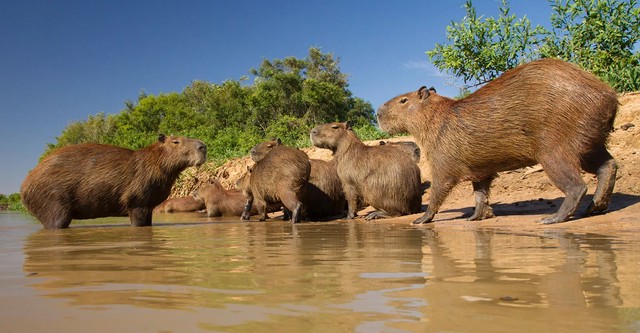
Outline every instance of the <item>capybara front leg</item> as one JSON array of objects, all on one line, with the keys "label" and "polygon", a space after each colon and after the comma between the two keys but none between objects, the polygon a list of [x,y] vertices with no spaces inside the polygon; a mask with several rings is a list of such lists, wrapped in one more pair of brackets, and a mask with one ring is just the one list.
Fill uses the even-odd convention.
[{"label": "capybara front leg", "polygon": [[258,220],[261,221],[266,221],[267,217],[267,211],[266,206],[267,208],[266,201],[258,199],[256,203],[256,206],[258,214]]},{"label": "capybara front leg", "polygon": [[588,189],[583,181],[577,168],[573,168],[569,165],[556,166],[546,165],[543,162],[543,167],[549,177],[552,181],[565,195],[565,199],[556,213],[549,217],[542,219],[542,224],[553,224],[567,221],[575,211],[580,201]]},{"label": "capybara front leg", "polygon": [[301,219],[302,204],[299,200],[292,211],[291,219],[292,223],[299,223]]},{"label": "capybara front leg", "polygon": [[425,214],[419,218],[414,221],[413,220],[413,224],[419,224],[431,222],[438,210],[441,205],[451,190],[457,183],[454,179],[444,180],[437,180],[437,177],[433,176],[434,179],[432,184],[431,195]]},{"label": "capybara front leg", "polygon": [[347,219],[352,219],[356,217],[358,209],[359,203],[357,190],[352,186],[344,184],[344,190],[348,208]]},{"label": "capybara front leg", "polygon": [[471,217],[468,218],[469,221],[477,221],[482,220],[488,218],[494,217],[493,211],[489,204],[489,199],[490,187],[491,183],[495,176],[494,176],[478,181],[472,182],[475,199],[475,208],[474,212]]},{"label": "capybara front leg", "polygon": [[132,226],[140,227],[145,226],[152,226],[152,211],[147,208],[135,208],[131,209],[129,214],[130,220]]},{"label": "capybara front leg", "polygon": [[605,212],[608,208],[615,184],[617,169],[618,169],[616,161],[607,153],[609,158],[597,168],[597,172],[596,174],[598,182],[592,201],[586,211],[586,214],[597,214]]},{"label": "capybara front leg", "polygon": [[241,215],[241,220],[250,220],[251,212],[250,214],[253,203],[253,201],[254,199],[252,195],[248,195],[246,204],[245,205],[243,212]]}]

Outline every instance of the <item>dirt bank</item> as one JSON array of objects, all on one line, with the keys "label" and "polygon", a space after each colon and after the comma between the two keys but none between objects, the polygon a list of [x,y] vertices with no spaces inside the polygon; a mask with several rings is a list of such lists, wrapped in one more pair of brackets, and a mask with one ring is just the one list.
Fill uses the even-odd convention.
[{"label": "dirt bank", "polygon": [[[501,173],[492,185],[490,198],[496,217],[478,222],[468,222],[465,218],[471,215],[474,201],[470,182],[459,184],[450,194],[430,226],[434,227],[445,226],[466,228],[479,226],[525,230],[543,229],[595,233],[605,233],[613,228],[634,231],[640,230],[640,92],[618,96],[621,106],[616,119],[615,128],[609,143],[610,151],[619,164],[616,184],[609,212],[603,215],[586,217],[555,225],[542,225],[537,222],[543,217],[556,211],[564,196],[550,181],[543,171],[538,168],[526,168]],[[198,181],[206,181],[212,177],[217,178],[225,188],[233,188],[236,181],[253,162],[248,157],[233,159],[218,168],[206,165],[197,170],[193,168],[188,170],[182,175],[179,185],[175,187],[173,195],[177,196],[186,195],[198,186]],[[584,211],[595,189],[595,177],[589,174],[582,175],[590,190],[578,209],[578,213]],[[331,160],[331,152],[325,149],[305,148],[304,150],[311,158]],[[423,158],[419,163],[424,181],[429,181],[429,171],[423,157],[430,152],[422,152]],[[416,214],[385,221],[391,222],[404,222],[408,224],[420,215]],[[412,137],[397,137],[389,141],[413,141]],[[423,196],[423,204],[428,202],[430,192],[428,189]],[[376,140],[368,144],[377,144]]]}]

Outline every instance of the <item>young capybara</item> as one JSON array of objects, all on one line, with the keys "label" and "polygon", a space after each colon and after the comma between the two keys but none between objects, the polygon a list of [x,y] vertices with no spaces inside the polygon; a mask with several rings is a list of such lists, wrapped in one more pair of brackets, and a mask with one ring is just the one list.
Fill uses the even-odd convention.
[{"label": "young capybara", "polygon": [[[246,197],[240,189],[225,189],[218,180],[212,179],[207,183],[198,188],[194,193],[195,198],[203,201],[206,207],[207,217],[234,216],[241,216],[243,212],[247,199]],[[272,205],[267,207],[267,212],[273,212],[280,209],[280,205]],[[257,215],[257,210],[254,205],[250,210],[250,215]]]},{"label": "young capybara", "polygon": [[542,220],[545,224],[567,221],[575,211],[587,188],[580,174],[580,169],[597,175],[598,185],[587,213],[600,213],[607,209],[614,186],[617,168],[616,162],[607,150],[606,145],[618,107],[616,93],[596,77],[575,65],[556,59],[542,59],[511,69],[465,98],[455,100],[438,95],[435,90],[422,87],[417,91],[398,96],[383,104],[376,113],[381,129],[391,134],[409,131],[413,135],[423,151],[428,152],[432,175],[431,196],[426,213],[413,223],[423,223],[431,221],[451,189],[459,182],[471,180],[475,196],[475,211],[469,220],[479,220],[493,216],[488,197],[491,183],[497,172],[519,168],[540,163],[551,180],[566,196],[559,210],[553,215]]},{"label": "young capybara", "polygon": [[[340,179],[333,163],[317,159],[310,159],[310,164],[311,168],[307,191],[307,201],[305,206],[308,219],[315,220],[320,220],[342,215],[346,202]],[[250,152],[250,156],[254,162],[258,162],[275,147],[282,145],[280,138],[263,142],[253,147]]]},{"label": "young capybara", "polygon": [[154,212],[166,213],[189,212],[193,212],[205,209],[205,202],[201,199],[192,196],[183,197],[171,198],[164,201],[159,205],[154,208]]},{"label": "young capybara", "polygon": [[152,210],[169,196],[171,188],[179,174],[187,167],[200,165],[206,161],[206,146],[202,141],[188,138],[160,135],[157,142],[139,150],[134,150],[103,144],[81,144],[68,146],[57,149],[42,160],[26,177],[21,187],[22,202],[30,213],[40,220],[45,228],[54,229],[67,228],[73,219],[87,219],[111,216],[129,216],[132,226],[148,226],[152,224]]},{"label": "young capybara", "polygon": [[250,210],[255,200],[258,211],[259,220],[264,221],[267,216],[266,205],[280,203],[291,212],[291,219],[293,223],[299,223],[302,217],[303,207],[307,194],[307,185],[310,173],[310,164],[307,154],[295,148],[280,145],[275,147],[253,166],[249,179],[251,191],[247,191],[247,202],[241,220],[248,220],[250,216]]},{"label": "young capybara", "polygon": [[350,122],[344,123],[329,123],[315,127],[311,132],[311,140],[314,146],[332,150],[338,175],[341,180],[348,204],[348,213],[347,218],[355,218],[360,204],[370,205],[378,210],[366,215],[366,219],[378,218],[419,213],[421,209],[421,200],[422,192],[420,188],[421,182],[419,169],[415,162],[406,154],[397,148],[385,145],[379,146],[367,146],[358,138],[351,128]]},{"label": "young capybara", "polygon": [[419,146],[415,142],[409,141],[400,141],[396,142],[386,141],[386,142],[381,140],[378,145],[387,145],[398,148],[410,156],[414,161],[414,162],[418,163],[420,159],[421,153]]}]

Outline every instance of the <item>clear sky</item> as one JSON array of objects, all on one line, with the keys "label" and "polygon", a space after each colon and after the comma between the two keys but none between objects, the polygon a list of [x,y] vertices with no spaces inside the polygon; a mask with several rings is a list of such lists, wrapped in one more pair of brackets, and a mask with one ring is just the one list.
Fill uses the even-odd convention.
[{"label": "clear sky", "polygon": [[[90,115],[102,112],[109,114],[121,112],[127,100],[136,101],[141,90],[151,94],[181,91],[195,79],[216,83],[248,75],[251,68],[258,67],[262,60],[294,56],[300,58],[307,57],[309,47],[316,47],[339,58],[341,71],[349,75],[350,89],[354,95],[370,102],[375,108],[395,95],[414,90],[423,85],[434,86],[442,95],[457,95],[457,89],[445,84],[446,78],[434,69],[425,53],[435,45],[446,41],[446,26],[464,17],[463,0],[429,1],[408,0],[394,1],[329,0],[281,1],[254,0],[232,1],[124,1],[118,0],[66,1],[5,0],[0,3],[0,194],[16,193],[28,171],[35,166],[47,143],[51,143],[70,122],[84,120]],[[526,15],[534,24],[548,25],[551,8],[547,1],[512,0],[510,8],[519,17]],[[475,0],[478,15],[498,17],[499,0]]]}]

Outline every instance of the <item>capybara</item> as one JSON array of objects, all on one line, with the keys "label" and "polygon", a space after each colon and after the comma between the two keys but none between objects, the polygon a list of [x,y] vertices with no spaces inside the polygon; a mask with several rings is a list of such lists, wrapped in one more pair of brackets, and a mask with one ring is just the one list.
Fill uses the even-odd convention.
[{"label": "capybara", "polygon": [[[196,199],[203,200],[206,207],[207,217],[233,216],[241,216],[243,212],[247,199],[246,197],[240,189],[226,189],[221,185],[219,181],[215,179],[211,179],[208,183],[201,186],[194,192],[194,196]],[[280,210],[280,205],[271,205],[267,207],[267,212],[272,212]],[[253,206],[250,211],[250,215],[257,215],[257,209]]]},{"label": "capybara", "polygon": [[617,165],[606,146],[618,108],[616,93],[596,77],[575,65],[556,59],[541,59],[511,69],[465,98],[456,100],[439,95],[433,88],[422,87],[416,91],[397,96],[383,104],[376,113],[381,129],[391,134],[409,131],[415,138],[423,152],[427,152],[432,174],[430,202],[424,215],[413,223],[423,223],[431,221],[451,189],[459,182],[468,180],[472,182],[475,198],[475,211],[469,220],[478,220],[494,216],[488,198],[491,183],[497,172],[515,169],[540,163],[553,183],[564,193],[566,197],[556,214],[541,220],[546,224],[564,222],[574,213],[587,188],[580,174],[580,169],[597,175],[598,185],[587,213],[601,213],[608,208],[615,181]]},{"label": "capybara", "polygon": [[372,205],[377,210],[364,217],[370,219],[419,213],[421,209],[421,186],[420,171],[416,163],[406,154],[397,148],[385,145],[379,146],[367,146],[360,140],[352,130],[350,122],[343,123],[330,123],[318,126],[311,130],[310,136],[314,146],[332,150],[338,175],[341,180],[348,204],[348,219],[354,218],[360,205]]},{"label": "capybara", "polygon": [[[316,159],[310,159],[310,164],[311,168],[307,191],[307,201],[305,206],[308,219],[315,220],[328,219],[326,218],[342,216],[346,201],[343,189],[335,167],[332,162]],[[275,147],[282,145],[280,138],[263,142],[253,147],[250,152],[250,156],[254,162],[258,162]]]},{"label": "capybara", "polygon": [[22,202],[30,213],[40,220],[45,228],[54,229],[67,228],[73,219],[87,219],[111,216],[129,216],[132,226],[148,226],[152,224],[152,210],[169,196],[171,188],[179,174],[187,167],[200,165],[206,161],[206,146],[202,141],[188,138],[160,135],[157,142],[138,150],[133,150],[109,145],[89,143],[68,146],[57,149],[43,159],[26,177],[21,187]]},{"label": "capybara", "polygon": [[159,205],[154,208],[154,212],[166,213],[187,212],[193,212],[205,209],[205,202],[201,199],[194,197],[192,194],[191,196],[172,198],[170,198],[164,201]]},{"label": "capybara", "polygon": [[307,154],[295,148],[280,145],[275,147],[258,162],[253,166],[250,176],[250,188],[245,209],[241,217],[242,220],[248,220],[250,216],[250,210],[255,200],[258,211],[259,220],[264,221],[267,216],[266,206],[270,204],[282,203],[286,210],[291,211],[291,219],[293,223],[299,223],[302,217],[304,203],[307,195],[307,185],[310,173],[310,164]]},{"label": "capybara", "polygon": [[396,142],[386,141],[379,141],[379,145],[387,145],[395,147],[401,150],[410,156],[414,161],[414,162],[418,163],[420,159],[421,153],[419,146],[415,142],[409,141],[398,141]]}]

